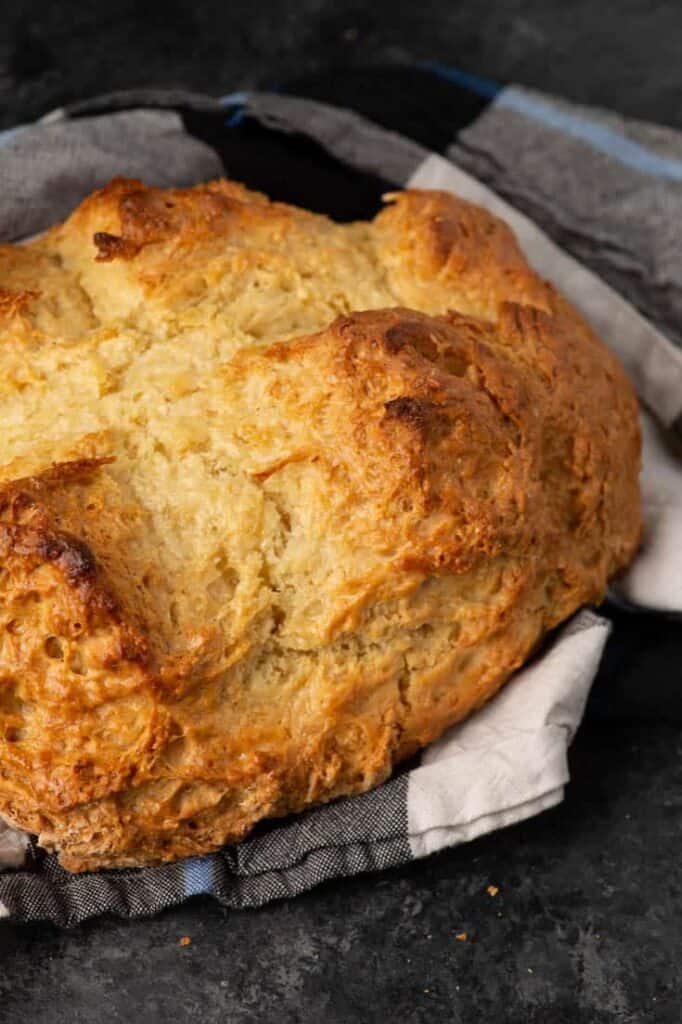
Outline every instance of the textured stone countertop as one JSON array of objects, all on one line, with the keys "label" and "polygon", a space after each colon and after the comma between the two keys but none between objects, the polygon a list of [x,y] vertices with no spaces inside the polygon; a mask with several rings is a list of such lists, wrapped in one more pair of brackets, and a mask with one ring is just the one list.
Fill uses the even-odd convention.
[{"label": "textured stone countertop", "polygon": [[680,1020],[681,903],[679,853],[681,840],[682,744],[679,727],[593,725],[581,729],[571,757],[573,778],[564,805],[532,821],[401,870],[327,884],[295,900],[276,903],[257,911],[229,912],[201,900],[148,921],[98,920],[66,933],[44,925],[0,927],[0,1019],[4,1022],[99,1022],[159,1021],[300,1022],[304,1024],[394,1021],[513,1022],[517,1024],[626,1024],[648,1021],[675,1024]]},{"label": "textured stone countertop", "polygon": [[[329,1024],[382,1021],[535,1024],[678,1024],[682,1017],[682,867],[682,751],[681,710],[682,626],[654,617],[637,620],[612,612],[616,624],[598,684],[570,755],[572,777],[564,804],[538,818],[406,868],[323,885],[307,895],[255,911],[229,912],[202,899],[148,921],[98,920],[70,931],[0,922],[0,1023],[155,1022],[160,1021]],[[336,102],[344,102],[342,67],[438,59],[502,80],[513,80],[682,128],[682,5],[652,2],[508,0],[492,5],[425,0],[419,5],[303,0],[298,4],[138,3],[126,0],[96,15],[96,6],[56,0],[48,6],[16,0],[0,26],[0,129],[35,117],[67,101],[131,85],[181,85],[218,93],[255,84],[305,90],[323,75],[336,81]]]}]

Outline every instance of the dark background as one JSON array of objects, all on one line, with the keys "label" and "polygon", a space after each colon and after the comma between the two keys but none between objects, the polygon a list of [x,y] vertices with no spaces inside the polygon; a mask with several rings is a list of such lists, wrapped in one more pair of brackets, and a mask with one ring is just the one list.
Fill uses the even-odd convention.
[{"label": "dark background", "polygon": [[182,85],[220,95],[242,86],[303,85],[314,75],[331,71],[341,82],[347,66],[392,65],[437,59],[504,81],[513,80],[582,102],[609,106],[630,115],[682,127],[682,11],[677,0],[506,0],[491,4],[448,0],[357,0],[354,4],[337,0],[235,0],[144,2],[140,0],[120,0],[114,3],[4,0],[0,22],[0,127],[37,117],[53,107],[107,90],[145,84]]},{"label": "dark background", "polygon": [[[306,896],[256,911],[228,912],[203,899],[142,923],[102,919],[71,931],[0,923],[0,1022],[220,1021],[241,1022],[474,1021],[519,1024],[677,1024],[682,1018],[682,892],[682,736],[680,730],[682,627],[656,616],[633,618],[609,609],[616,627],[582,728],[571,751],[572,780],[564,804],[539,818],[404,869],[326,884]],[[114,89],[143,85],[184,86],[218,95],[253,86],[335,97],[338,102],[374,102],[384,110],[406,101],[393,86],[398,69],[434,58],[501,81],[514,81],[682,128],[682,3],[513,0],[492,4],[444,2],[354,4],[315,0],[287,4],[196,2],[94,4],[6,0],[0,20],[0,128],[36,118],[54,107]],[[490,883],[500,888],[493,898],[485,890]]]}]

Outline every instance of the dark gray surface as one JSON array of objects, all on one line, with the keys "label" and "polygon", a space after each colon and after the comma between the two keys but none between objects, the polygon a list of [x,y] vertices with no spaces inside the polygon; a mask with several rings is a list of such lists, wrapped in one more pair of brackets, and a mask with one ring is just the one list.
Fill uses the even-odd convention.
[{"label": "dark gray surface", "polygon": [[[200,901],[147,922],[100,920],[70,932],[0,923],[0,1022],[217,1021],[231,1022],[486,1021],[526,1024],[625,1024],[680,1022],[682,997],[678,966],[682,957],[680,841],[682,837],[681,738],[679,726],[661,722],[677,696],[680,658],[673,627],[637,632],[621,622],[621,646],[611,648],[607,673],[571,754],[573,778],[565,804],[533,821],[399,871],[330,884],[296,900],[237,914]],[[190,86],[217,93],[244,85],[295,82],[344,62],[399,62],[437,57],[472,71],[518,81],[670,124],[682,125],[681,5],[625,2],[455,4],[432,0],[417,5],[378,3],[373,9],[323,0],[273,5],[167,2],[157,8],[125,0],[96,16],[93,5],[13,1],[0,27],[0,123],[5,126],[36,116],[59,104],[113,88],[145,84]],[[599,721],[623,701],[646,722],[627,724]],[[488,884],[500,886],[497,897],[486,894]]]},{"label": "dark gray surface", "polygon": [[[682,763],[680,731],[666,726],[594,727],[581,730],[572,753],[573,780],[565,804],[535,820],[404,869],[327,885],[302,897],[249,912],[227,912],[202,900],[147,922],[97,921],[67,933],[45,926],[0,926],[0,1017],[3,1021],[64,1022],[184,1021],[275,1022],[472,1021],[529,1024],[616,1024],[645,1021],[678,1024],[680,1017],[679,961],[682,956],[680,871]],[[500,889],[494,898],[485,891],[491,883]],[[192,938],[189,947],[179,945],[182,935]],[[467,942],[455,937],[466,930]]]},{"label": "dark gray surface", "polygon": [[675,0],[570,0],[503,0],[493,3],[411,0],[295,0],[232,0],[184,0],[119,0],[114,4],[83,3],[79,0],[5,0],[0,28],[0,128],[41,114],[52,107],[111,89],[145,84],[180,85],[218,94],[242,86],[268,86],[305,78],[328,69],[341,69],[348,63],[366,65],[437,59],[502,80],[514,80],[582,102],[607,105],[628,114],[682,127],[681,5]]}]

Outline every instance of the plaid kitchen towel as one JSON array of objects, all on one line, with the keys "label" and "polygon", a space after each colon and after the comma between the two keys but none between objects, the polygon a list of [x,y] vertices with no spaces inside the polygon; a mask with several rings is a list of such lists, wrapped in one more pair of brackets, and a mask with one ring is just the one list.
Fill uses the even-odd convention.
[{"label": "plaid kitchen towel", "polygon": [[[370,215],[385,188],[407,185],[450,189],[501,214],[514,228],[531,262],[579,306],[625,362],[645,406],[643,487],[647,530],[644,548],[614,594],[626,607],[682,613],[682,475],[672,439],[682,428],[682,243],[682,136],[670,130],[575,106],[514,87],[504,88],[439,66],[412,72],[452,86],[455,92],[439,95],[439,118],[419,118],[414,98],[369,110],[382,124],[320,101],[279,94],[233,94],[220,100],[181,92],[148,91],[111,95],[52,114],[37,125],[21,127],[0,136],[0,240],[15,240],[39,232],[66,214],[84,195],[118,174],[138,176],[156,185],[185,185],[226,172],[276,196],[341,216]],[[70,875],[28,838],[0,826],[0,916],[70,925],[107,911],[130,917],[148,915],[198,894],[210,894],[227,906],[246,907],[305,891],[324,879],[397,865],[523,819],[559,802],[568,779],[566,751],[581,718],[609,630],[608,621],[585,609],[564,626],[492,702],[376,790],[267,825],[239,846],[160,867]],[[402,108],[415,141],[397,132],[386,111],[398,117]]]}]

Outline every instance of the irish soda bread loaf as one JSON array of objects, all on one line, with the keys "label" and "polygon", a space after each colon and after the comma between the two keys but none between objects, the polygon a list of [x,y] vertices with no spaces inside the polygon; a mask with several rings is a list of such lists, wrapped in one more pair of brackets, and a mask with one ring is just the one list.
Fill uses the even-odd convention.
[{"label": "irish soda bread loaf", "polygon": [[557,291],[529,269],[509,229],[491,215],[448,194],[413,191],[395,195],[372,222],[345,225],[281,204],[226,180],[178,192],[151,189],[136,181],[117,180],[85,201],[65,223],[26,247],[0,247],[0,816],[34,833],[72,870],[150,863],[208,851],[245,836],[257,821],[367,789],[387,777],[392,767],[489,699],[544,635],[583,603],[600,600],[608,577],[629,561],[640,538],[637,405],[620,365]]}]

